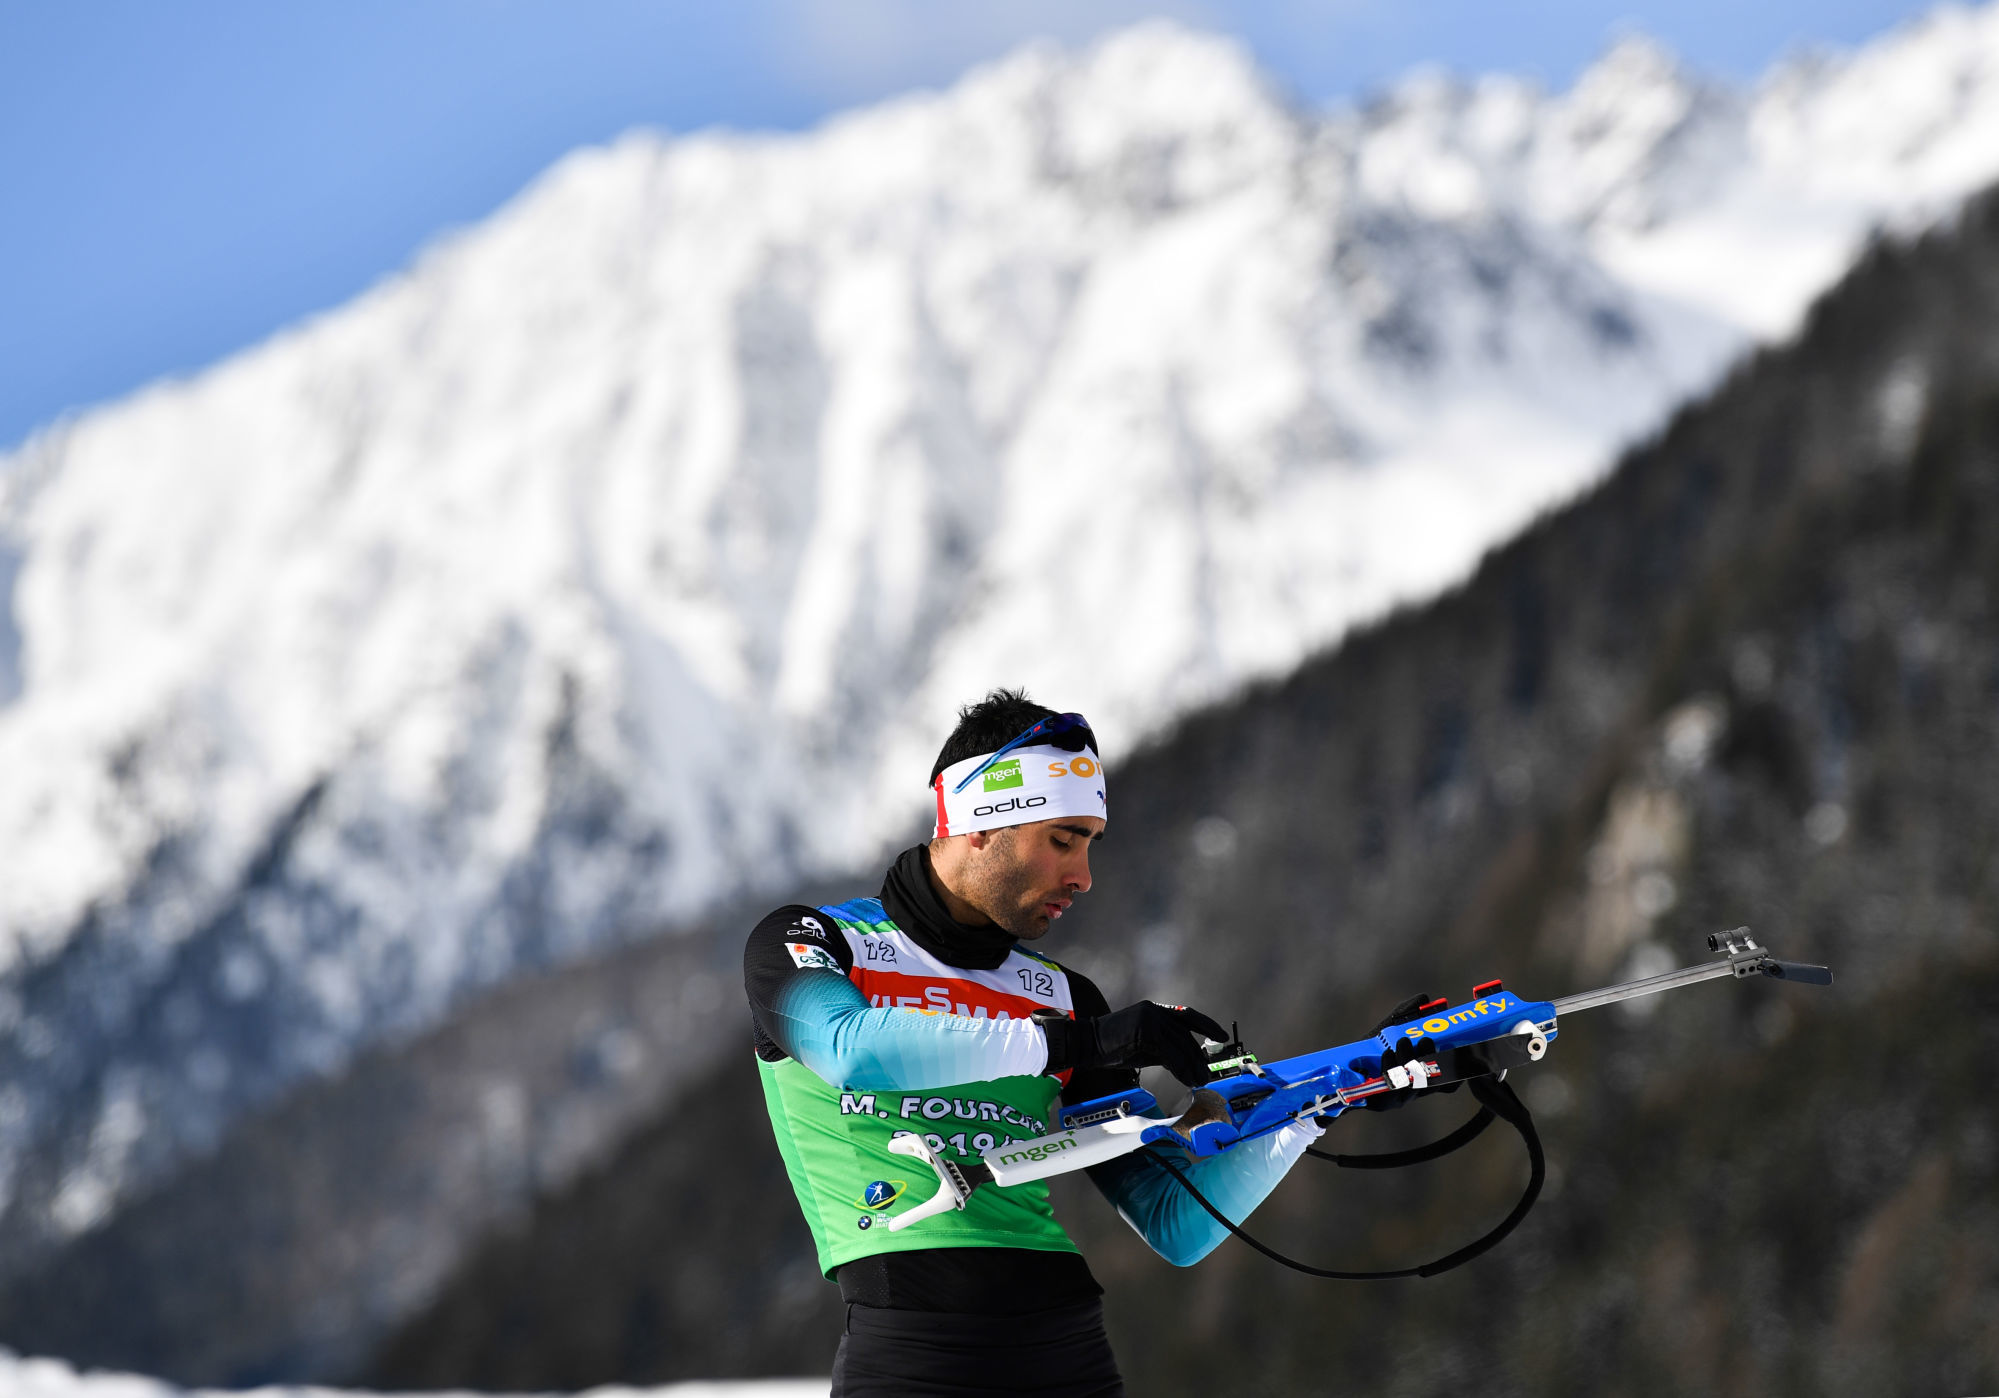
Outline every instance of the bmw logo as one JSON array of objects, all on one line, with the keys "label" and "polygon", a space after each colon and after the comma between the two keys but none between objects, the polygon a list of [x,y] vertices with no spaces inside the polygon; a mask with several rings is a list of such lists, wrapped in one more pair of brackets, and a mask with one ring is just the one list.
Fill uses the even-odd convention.
[{"label": "bmw logo", "polygon": [[874,1220],[872,1216],[863,1214],[858,1221],[858,1228],[863,1231],[868,1230],[872,1225]]},{"label": "bmw logo", "polygon": [[894,1200],[901,1191],[897,1185],[885,1180],[878,1180],[868,1184],[863,1194],[863,1201],[867,1207],[872,1209],[885,1207]]}]

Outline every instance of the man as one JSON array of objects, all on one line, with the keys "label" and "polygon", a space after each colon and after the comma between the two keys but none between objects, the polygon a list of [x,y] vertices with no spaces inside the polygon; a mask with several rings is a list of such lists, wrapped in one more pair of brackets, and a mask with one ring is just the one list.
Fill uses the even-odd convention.
[{"label": "man", "polygon": [[[763,919],[749,937],[744,966],[759,1067],[775,1135],[826,1274],[839,1282],[849,1315],[834,1367],[834,1398],[1015,1392],[1103,1397],[1124,1391],[1103,1327],[1100,1286],[1052,1214],[1045,1182],[977,1189],[963,1208],[891,1233],[886,1221],[936,1187],[887,1146],[900,1132],[921,1132],[942,1157],[971,1162],[1000,1141],[1045,1135],[1059,1108],[1133,1087],[1140,1067],[1162,1065],[1189,1086],[1207,1082],[1201,1039],[1225,1037],[1216,1022],[1194,1010],[1141,1002],[1113,1013],[1094,983],[1022,944],[1037,942],[1090,886],[1089,851],[1107,827],[1106,784],[1094,734],[1078,715],[1059,714],[1000,689],[963,711],[931,774],[934,838],[903,853],[888,871],[879,897],[820,907],[784,906]],[[1090,1169],[1093,1182],[1148,1244],[1174,1265],[1192,1265],[1227,1236],[1143,1151]],[[1237,1222],[1270,1192],[1320,1129],[1299,1123],[1189,1169],[1197,1188]]]}]

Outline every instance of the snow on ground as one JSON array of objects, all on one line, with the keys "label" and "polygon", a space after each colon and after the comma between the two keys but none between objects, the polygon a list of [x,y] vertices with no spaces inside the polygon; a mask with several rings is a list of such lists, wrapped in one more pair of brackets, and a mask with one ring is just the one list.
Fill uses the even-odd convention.
[{"label": "snow on ground", "polygon": [[[184,1389],[140,1375],[94,1371],[78,1372],[60,1360],[20,1357],[0,1348],[0,1398],[238,1398],[252,1394],[260,1398],[391,1398],[362,1391],[312,1387],[267,1387],[247,1390]],[[588,1390],[588,1398],[825,1398],[830,1382],[816,1379],[775,1379],[733,1382],[689,1382],[656,1387],[604,1386]],[[464,1390],[422,1394],[420,1398],[478,1398]]]}]

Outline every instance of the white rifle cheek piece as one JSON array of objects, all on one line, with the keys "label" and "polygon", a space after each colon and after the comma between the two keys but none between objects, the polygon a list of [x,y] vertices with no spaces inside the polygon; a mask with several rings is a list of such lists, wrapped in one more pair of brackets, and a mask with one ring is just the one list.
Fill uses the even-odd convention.
[{"label": "white rifle cheek piece", "polygon": [[1171,1127],[1180,1117],[1158,1118],[1128,1114],[1107,1121],[1060,1131],[1033,1139],[1004,1142],[985,1152],[981,1160],[996,1184],[1005,1187],[1091,1167],[1133,1152],[1143,1145],[1143,1133],[1150,1129]]}]

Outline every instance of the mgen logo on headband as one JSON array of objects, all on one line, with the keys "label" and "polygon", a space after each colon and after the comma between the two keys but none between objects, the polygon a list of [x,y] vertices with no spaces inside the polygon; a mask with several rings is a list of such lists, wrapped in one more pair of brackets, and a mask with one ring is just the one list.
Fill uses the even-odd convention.
[{"label": "mgen logo on headband", "polygon": [[989,753],[965,759],[943,770],[932,783],[936,804],[935,839],[1065,816],[1093,816],[1107,819],[1106,787],[1102,765],[1095,752],[1087,748],[1078,752],[1051,746],[1018,746],[996,762]]}]

